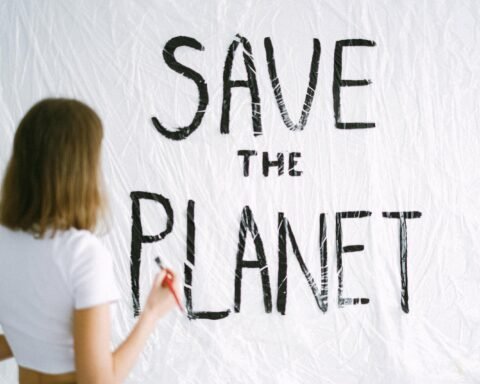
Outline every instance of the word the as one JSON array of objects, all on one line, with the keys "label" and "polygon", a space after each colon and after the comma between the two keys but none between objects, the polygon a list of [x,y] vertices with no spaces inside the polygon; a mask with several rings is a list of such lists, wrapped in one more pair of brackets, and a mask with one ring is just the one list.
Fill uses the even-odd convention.
[{"label": "word the", "polygon": [[[278,176],[283,175],[284,171],[284,153],[276,153],[276,160],[270,160],[267,152],[263,152],[262,160],[262,164],[263,174],[265,177],[269,176],[269,171],[271,167],[276,167],[278,171]],[[250,157],[254,157],[258,153],[254,150],[240,150],[237,152],[238,156],[243,156],[243,174],[245,177],[249,177],[250,163]],[[295,167],[297,164],[296,158],[302,157],[299,152],[291,152],[288,156],[288,174],[291,176],[300,176],[302,173],[302,171],[296,170]]]}]

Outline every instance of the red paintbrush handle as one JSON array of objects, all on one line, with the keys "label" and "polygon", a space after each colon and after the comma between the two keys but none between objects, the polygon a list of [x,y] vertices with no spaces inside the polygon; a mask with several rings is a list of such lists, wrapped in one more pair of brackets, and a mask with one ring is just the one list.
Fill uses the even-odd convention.
[{"label": "red paintbrush handle", "polygon": [[173,295],[178,306],[183,313],[183,308],[177,295],[172,284],[172,282],[171,275],[170,275],[167,270],[167,274],[165,277],[162,282],[162,286],[165,286],[165,284],[167,285]]}]

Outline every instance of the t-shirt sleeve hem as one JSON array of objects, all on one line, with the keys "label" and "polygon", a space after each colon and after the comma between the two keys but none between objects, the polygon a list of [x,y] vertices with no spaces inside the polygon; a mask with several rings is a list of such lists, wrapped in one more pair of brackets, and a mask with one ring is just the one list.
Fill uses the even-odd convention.
[{"label": "t-shirt sleeve hem", "polygon": [[84,309],[92,307],[103,304],[118,302],[121,297],[119,294],[112,294],[112,295],[104,297],[99,297],[97,296],[89,298],[86,297],[81,300],[79,300],[75,303],[74,308],[77,309]]}]

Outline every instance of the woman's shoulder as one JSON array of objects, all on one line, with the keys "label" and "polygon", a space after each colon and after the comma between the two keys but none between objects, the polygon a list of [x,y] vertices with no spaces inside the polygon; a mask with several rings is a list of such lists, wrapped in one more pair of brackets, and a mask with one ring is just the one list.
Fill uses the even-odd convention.
[{"label": "woman's shoulder", "polygon": [[113,268],[113,257],[111,253],[105,245],[99,236],[87,230],[70,229],[61,233],[56,238],[57,254],[63,257],[68,256],[64,259],[70,274],[74,281],[82,281],[89,278],[89,276],[94,276],[98,273],[102,274],[107,272]]},{"label": "woman's shoulder", "polygon": [[57,241],[65,247],[82,253],[86,251],[106,252],[106,248],[103,243],[101,239],[95,234],[87,230],[81,229],[77,229],[74,228],[63,231],[58,234]]},{"label": "woman's shoulder", "polygon": [[86,230],[72,230],[64,234],[67,240],[62,243],[71,247],[68,251],[70,255],[69,270],[68,275],[74,297],[74,303],[75,309],[80,309],[89,307],[97,304],[115,300],[120,297],[119,291],[115,281],[113,255],[103,243],[103,241],[95,234]]},{"label": "woman's shoulder", "polygon": [[92,242],[99,241],[98,237],[93,233],[89,230],[83,229],[69,228],[71,229],[60,231],[54,236],[57,236],[63,240],[71,242],[81,243],[82,242]]}]

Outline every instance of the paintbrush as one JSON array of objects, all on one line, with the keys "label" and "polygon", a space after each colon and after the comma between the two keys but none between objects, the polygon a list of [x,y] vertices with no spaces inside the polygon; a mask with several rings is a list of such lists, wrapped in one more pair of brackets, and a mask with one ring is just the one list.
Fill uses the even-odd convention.
[{"label": "paintbrush", "polygon": [[163,280],[162,283],[162,287],[168,286],[168,287],[174,296],[176,302],[181,312],[184,312],[184,310],[173,286],[173,276],[170,272],[163,264],[158,255],[155,259],[155,261],[161,270],[165,270],[166,271],[166,275]]}]

